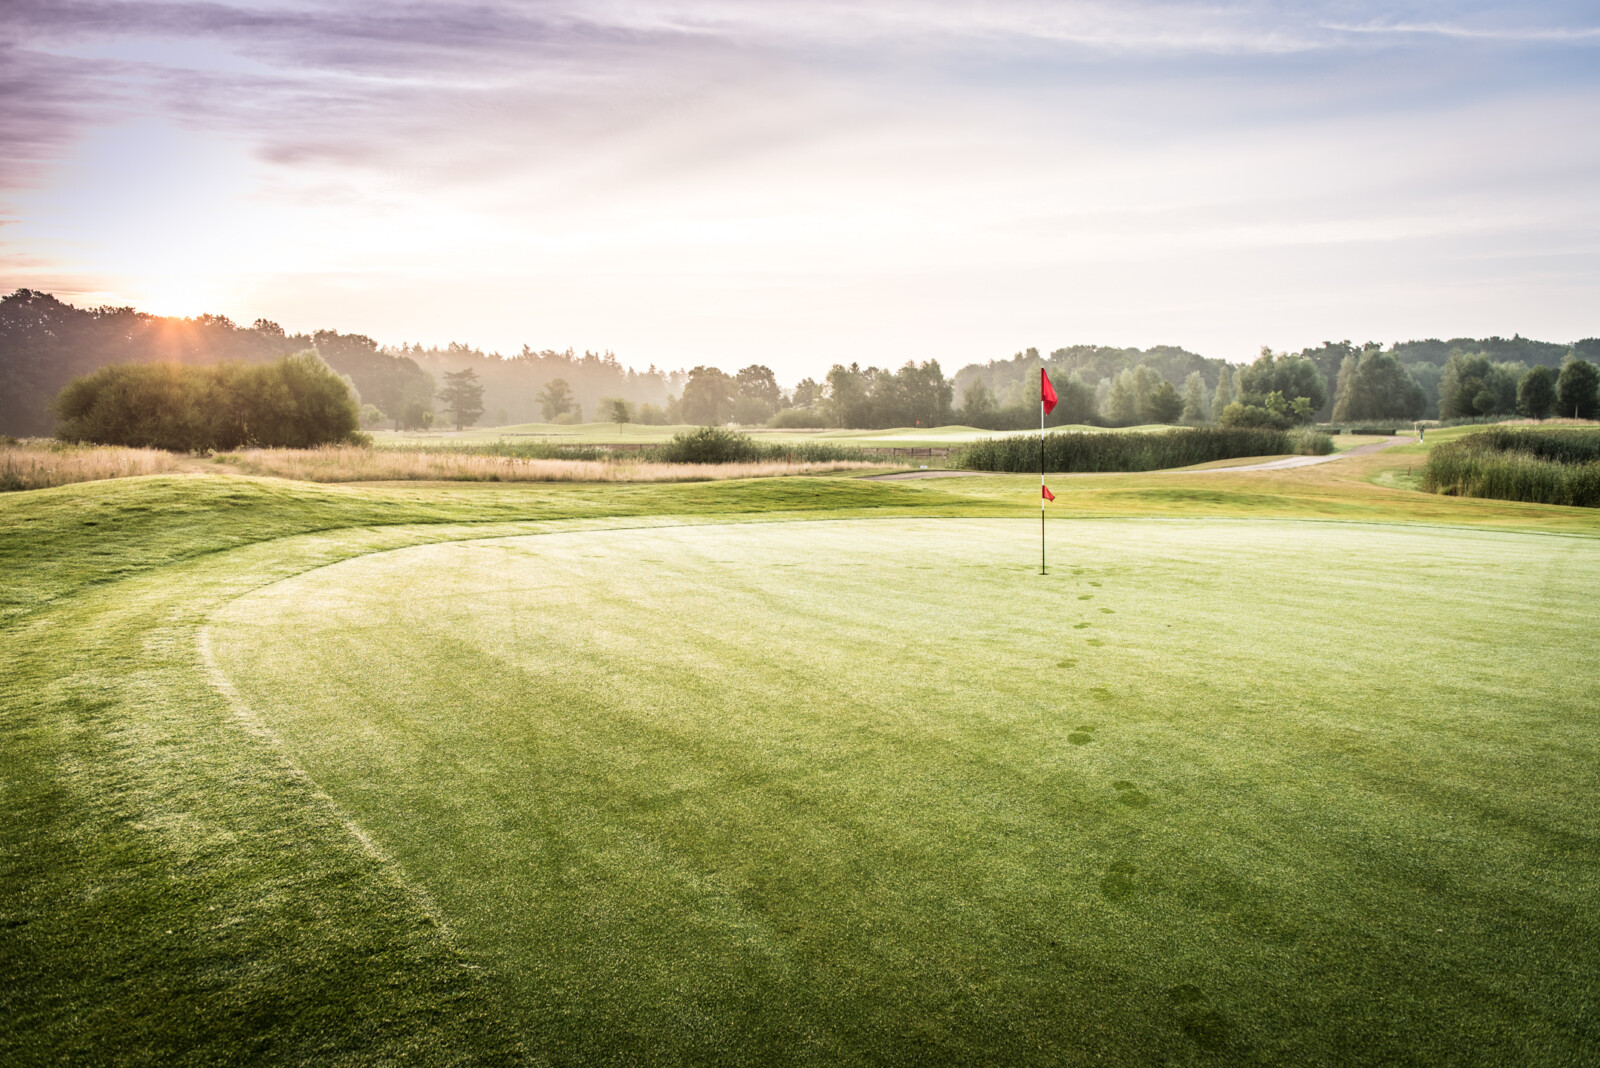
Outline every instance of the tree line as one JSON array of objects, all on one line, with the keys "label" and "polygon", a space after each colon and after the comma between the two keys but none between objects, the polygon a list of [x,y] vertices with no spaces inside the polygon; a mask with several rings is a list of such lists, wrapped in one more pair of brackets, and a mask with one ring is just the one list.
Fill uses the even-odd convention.
[{"label": "tree line", "polygon": [[1595,409],[1584,376],[1600,353],[1600,340],[1588,339],[1565,346],[1518,337],[1411,341],[1388,346],[1333,341],[1295,353],[1265,351],[1249,365],[1236,366],[1170,345],[1146,349],[1076,346],[969,365],[947,378],[937,361],[905,361],[897,367],[834,364],[824,376],[781,388],[770,368],[754,363],[732,374],[704,364],[683,372],[624,368],[613,354],[531,349],[507,357],[456,343],[438,349],[406,344],[386,349],[369,336],[326,330],[294,335],[265,319],[243,328],[224,317],[164,318],[121,308],[80,309],[26,288],[0,300],[0,434],[47,434],[52,428],[50,401],[70,379],[109,364],[166,362],[183,365],[258,364],[310,348],[345,379],[357,400],[360,422],[369,429],[597,420],[676,424],[875,428],[960,423],[998,431],[1038,425],[1037,371],[1047,366],[1061,399],[1046,426],[1171,424],[1281,427],[1328,420],[1341,423],[1557,414],[1589,417]]}]

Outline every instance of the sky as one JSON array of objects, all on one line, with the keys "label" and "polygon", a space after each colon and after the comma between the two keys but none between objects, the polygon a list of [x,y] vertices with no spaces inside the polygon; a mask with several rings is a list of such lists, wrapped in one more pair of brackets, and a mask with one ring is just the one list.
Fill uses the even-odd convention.
[{"label": "sky", "polygon": [[790,383],[841,361],[886,366],[937,358],[947,371],[1035,346],[1174,344],[1229,361],[1325,341],[1502,335],[1568,341],[1600,333],[1600,3],[1085,3],[1026,0],[741,0],[476,2],[2,0],[0,18],[0,289],[42,289],[78,305],[131,305],[154,313],[272,319],[292,331],[334,328],[397,343],[610,350],[633,367],[767,364]]}]

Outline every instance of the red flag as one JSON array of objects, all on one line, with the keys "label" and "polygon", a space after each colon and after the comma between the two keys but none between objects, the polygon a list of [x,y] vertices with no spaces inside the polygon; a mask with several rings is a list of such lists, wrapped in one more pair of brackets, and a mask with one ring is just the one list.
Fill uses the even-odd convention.
[{"label": "red flag", "polygon": [[1041,484],[1042,496],[1043,500],[1054,501],[1055,496],[1046,485]]},{"label": "red flag", "polygon": [[1048,414],[1053,411],[1058,399],[1046,372],[1041,366],[1041,399],[1043,403],[1044,412]]}]

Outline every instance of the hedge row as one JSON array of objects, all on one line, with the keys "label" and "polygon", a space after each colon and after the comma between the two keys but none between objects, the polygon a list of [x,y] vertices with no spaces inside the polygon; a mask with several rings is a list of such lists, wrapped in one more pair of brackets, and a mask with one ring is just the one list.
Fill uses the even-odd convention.
[{"label": "hedge row", "polygon": [[[1131,472],[1180,467],[1235,458],[1284,454],[1296,451],[1290,432],[1267,428],[1194,428],[1157,432],[1069,432],[1044,435],[1044,469],[1049,472]],[[1038,471],[1040,462],[1040,441],[1033,435],[979,440],[953,454],[950,465],[971,470],[1006,472]]]}]

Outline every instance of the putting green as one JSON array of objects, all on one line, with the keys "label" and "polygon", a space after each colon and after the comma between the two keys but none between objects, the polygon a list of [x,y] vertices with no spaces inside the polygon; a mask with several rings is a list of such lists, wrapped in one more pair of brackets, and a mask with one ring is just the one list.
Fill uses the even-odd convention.
[{"label": "putting green", "polygon": [[568,533],[417,547],[351,560],[258,590],[214,616],[204,638],[220,680],[443,916],[469,957],[492,971],[530,1048],[557,1062],[1147,1063],[1214,1059],[1294,1063],[1579,1062],[1596,1051],[1600,752],[1593,596],[1600,570],[1593,539],[1440,529],[1261,521],[1083,521],[1052,525],[1052,573],[1037,575],[1037,527],[1018,520],[866,520]]}]

